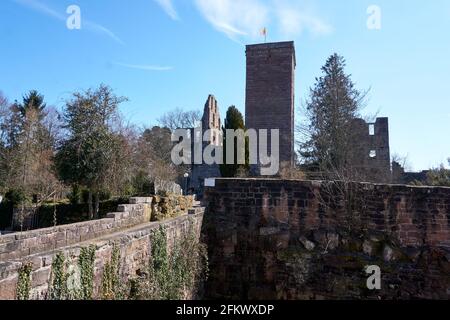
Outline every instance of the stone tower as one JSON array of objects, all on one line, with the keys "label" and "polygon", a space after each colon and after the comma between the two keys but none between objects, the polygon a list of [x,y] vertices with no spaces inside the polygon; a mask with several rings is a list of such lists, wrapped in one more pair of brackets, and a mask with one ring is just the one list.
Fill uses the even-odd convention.
[{"label": "stone tower", "polygon": [[[221,146],[220,133],[221,123],[219,110],[217,101],[213,95],[209,95],[204,107],[204,111],[201,123],[202,127],[201,137],[194,134],[194,128],[191,129],[191,135],[193,142],[198,141],[204,137],[205,132],[209,129],[216,129],[210,131],[210,142],[202,142],[203,147],[202,151],[210,144],[218,146]],[[205,178],[221,177],[220,168],[218,164],[209,165],[205,163],[199,164],[195,164],[193,163],[191,167],[191,175],[189,181],[188,191],[197,194],[197,196],[201,198],[203,192],[204,182]],[[194,149],[192,149],[192,154],[194,154]]]},{"label": "stone tower", "polygon": [[[294,108],[295,72],[296,62],[294,42],[279,42],[277,43],[269,43],[250,45],[246,47],[247,70],[246,79],[246,109],[245,116],[247,129],[268,129],[270,134],[270,129],[280,129],[280,168],[287,167],[292,167],[294,163]],[[254,174],[259,175],[259,166],[255,166],[252,170]]]},{"label": "stone tower", "polygon": [[352,126],[354,135],[353,136],[354,141],[352,146],[353,154],[353,163],[356,169],[363,173],[364,173],[364,178],[371,182],[378,182],[387,183],[391,182],[391,174],[389,134],[389,120],[385,117],[375,119],[377,120],[373,123],[368,123],[362,119],[354,119]]},{"label": "stone tower", "polygon": [[216,132],[212,131],[211,132],[210,140],[213,145],[219,145],[220,142],[217,130],[221,131],[220,130],[221,126],[220,114],[218,109],[218,105],[217,101],[213,95],[209,95],[207,100],[205,104],[204,111],[202,119],[202,126],[203,130],[214,129],[216,130]]}]

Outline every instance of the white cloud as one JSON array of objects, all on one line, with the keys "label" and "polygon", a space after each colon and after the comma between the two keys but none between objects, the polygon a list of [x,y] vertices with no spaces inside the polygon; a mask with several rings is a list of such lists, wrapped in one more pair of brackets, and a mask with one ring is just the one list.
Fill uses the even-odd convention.
[{"label": "white cloud", "polygon": [[174,5],[173,4],[172,0],[155,0],[153,1],[157,2],[166,13],[168,15],[174,20],[179,20],[179,17]]},{"label": "white cloud", "polygon": [[[35,0],[13,0],[17,3],[23,6],[53,18],[65,22],[69,16],[64,15],[49,7],[44,4],[39,2]],[[109,29],[103,26],[85,19],[82,19],[82,27],[92,32],[104,35],[112,39],[123,46],[125,43]]]},{"label": "white cloud", "polygon": [[257,0],[241,0],[237,1],[233,0],[195,0],[197,8],[207,21],[217,30],[224,33],[229,37],[235,40],[237,36],[249,36],[253,37],[257,35],[261,29],[267,25],[269,16],[269,8],[264,4]]},{"label": "white cloud", "polygon": [[277,30],[279,34],[276,36],[289,37],[295,37],[307,32],[315,36],[326,35],[332,32],[333,28],[310,9],[305,7],[305,2],[300,2],[297,0],[195,0],[195,4],[202,15],[215,29],[225,34],[232,39],[235,40],[241,37],[257,38],[260,34],[261,28],[268,27],[269,39],[272,34],[271,30]]},{"label": "white cloud", "polygon": [[174,68],[170,66],[166,66],[148,65],[141,65],[127,64],[118,62],[114,62],[113,64],[124,67],[132,69],[134,69],[146,71],[169,71],[174,69]]},{"label": "white cloud", "polygon": [[105,35],[122,45],[125,45],[125,42],[116,35],[110,30],[103,26],[87,20],[84,20],[84,23],[83,23],[85,27],[93,32],[94,32]]},{"label": "white cloud", "polygon": [[295,8],[288,6],[277,6],[276,13],[278,18],[279,24],[279,29],[282,34],[286,36],[295,36],[300,35],[306,31],[310,33],[315,36],[324,35],[330,34],[333,30],[331,26],[315,15],[308,11],[304,9],[299,8]]},{"label": "white cloud", "polygon": [[66,20],[66,16],[63,15],[41,3],[37,1],[33,0],[13,0],[17,3],[21,5],[29,8],[36,11],[59,20]]}]

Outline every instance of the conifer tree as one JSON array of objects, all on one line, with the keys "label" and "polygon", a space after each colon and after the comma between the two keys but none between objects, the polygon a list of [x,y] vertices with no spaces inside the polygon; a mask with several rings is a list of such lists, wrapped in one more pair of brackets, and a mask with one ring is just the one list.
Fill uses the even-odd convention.
[{"label": "conifer tree", "polygon": [[241,113],[235,106],[231,106],[227,111],[225,120],[224,121],[224,126],[222,127],[223,135],[223,155],[224,159],[223,163],[220,167],[220,170],[223,177],[235,177],[239,175],[245,175],[248,170],[248,139],[245,139],[245,164],[238,164],[238,160],[237,158],[238,154],[237,149],[238,147],[237,138],[234,139],[234,159],[233,164],[227,164],[226,157],[227,159],[227,154],[226,150],[227,146],[227,129],[239,130],[240,129],[245,131],[245,126],[243,117]]},{"label": "conifer tree", "polygon": [[352,146],[356,133],[352,127],[353,120],[359,117],[359,113],[365,102],[366,92],[357,91],[350,75],[345,73],[345,59],[337,54],[332,54],[322,68],[323,75],[316,79],[315,87],[310,89],[310,95],[306,102],[306,110],[309,123],[307,129],[307,139],[302,143],[300,152],[306,165],[311,170],[340,175],[347,174],[352,166]]}]

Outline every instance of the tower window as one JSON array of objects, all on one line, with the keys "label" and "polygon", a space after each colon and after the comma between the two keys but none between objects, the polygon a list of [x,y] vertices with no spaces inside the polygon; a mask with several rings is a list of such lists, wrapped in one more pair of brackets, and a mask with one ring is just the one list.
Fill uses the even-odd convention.
[{"label": "tower window", "polygon": [[375,125],[373,124],[369,124],[369,134],[370,136],[374,136],[375,134]]},{"label": "tower window", "polygon": [[376,150],[371,150],[369,154],[369,157],[372,158],[376,158],[377,154]]}]

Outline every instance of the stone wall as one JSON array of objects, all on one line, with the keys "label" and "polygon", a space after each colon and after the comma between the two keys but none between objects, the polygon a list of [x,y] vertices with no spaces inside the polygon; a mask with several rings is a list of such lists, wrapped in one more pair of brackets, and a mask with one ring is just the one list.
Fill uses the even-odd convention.
[{"label": "stone wall", "polygon": [[21,258],[29,255],[56,249],[92,239],[126,228],[150,221],[152,209],[151,207],[153,198],[131,198],[130,204],[119,205],[117,210],[118,212],[107,214],[107,218],[67,225],[10,234],[0,236],[0,262],[11,259]]},{"label": "stone wall", "polygon": [[[331,183],[303,181],[247,179],[216,179],[215,186],[206,189],[207,210],[204,226],[210,257],[210,277],[207,286],[208,298],[289,299],[377,299],[450,298],[450,188],[412,187],[397,185]],[[377,265],[382,269],[382,290],[368,290],[366,283],[368,276],[365,272],[366,265]]]},{"label": "stone wall", "polygon": [[51,264],[56,254],[60,252],[69,260],[69,268],[76,269],[77,261],[81,248],[96,245],[94,276],[94,296],[99,297],[102,276],[105,264],[110,261],[114,245],[119,247],[121,259],[121,276],[125,279],[130,279],[136,276],[148,261],[151,250],[151,232],[163,225],[166,229],[169,244],[193,227],[195,231],[196,236],[200,237],[200,231],[203,215],[203,207],[192,207],[188,208],[178,216],[161,222],[150,222],[152,198],[131,198],[130,204],[120,205],[117,213],[111,213],[104,219],[58,227],[0,236],[0,300],[15,298],[18,279],[18,270],[26,263],[31,263],[32,267],[31,280],[31,299],[44,299],[48,291],[48,285],[51,273]]}]

